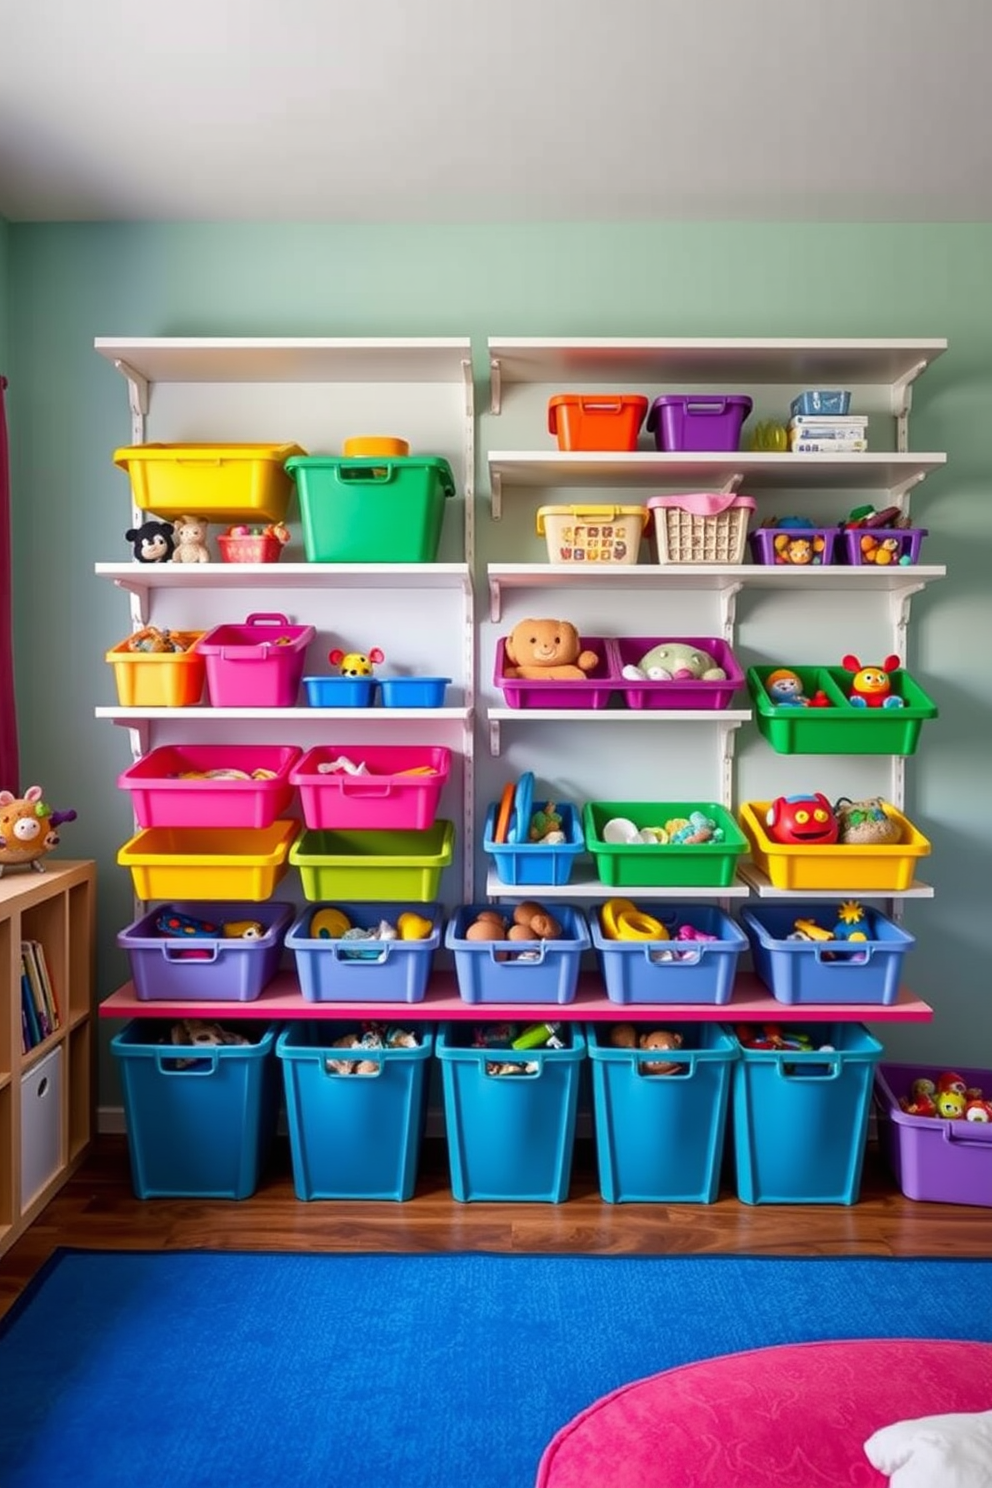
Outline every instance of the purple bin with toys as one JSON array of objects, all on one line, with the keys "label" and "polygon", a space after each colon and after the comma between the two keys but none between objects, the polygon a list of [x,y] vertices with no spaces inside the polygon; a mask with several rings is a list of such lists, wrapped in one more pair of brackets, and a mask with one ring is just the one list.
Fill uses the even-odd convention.
[{"label": "purple bin with toys", "polygon": [[866,1004],[891,1005],[897,1001],[904,955],[915,946],[915,938],[883,914],[852,899],[806,904],[758,904],[741,908],[740,917],[752,949],[755,971],[777,1001],[787,1004]]},{"label": "purple bin with toys", "polygon": [[747,948],[747,939],[738,924],[714,905],[653,903],[644,907],[622,898],[611,898],[589,915],[593,946],[609,1000],[619,1004],[693,1004],[726,1005],[731,999],[738,958]]},{"label": "purple bin with toys", "polygon": [[[412,1003],[423,1001],[441,935],[441,912],[439,903],[410,906],[394,902],[339,903],[307,905],[286,934],[285,944],[295,957],[301,993],[307,1002]],[[385,923],[395,934],[387,939],[377,933]]]},{"label": "purple bin with toys", "polygon": [[981,1091],[981,1102],[992,1102],[992,1070],[956,1066],[952,1072],[935,1065],[928,1066],[883,1062],[876,1068],[874,1091],[880,1143],[904,1196],[914,1200],[992,1207],[992,1123],[987,1110],[972,1120],[966,1100],[964,1120],[909,1113],[901,1103],[911,1101],[915,1082],[927,1080],[937,1087],[942,1075],[962,1081],[967,1089]]},{"label": "purple bin with toys", "polygon": [[748,540],[753,561],[757,564],[773,566],[813,567],[827,566],[833,563],[835,544],[839,535],[836,528],[795,524],[784,521],[776,525],[757,528],[749,534]]},{"label": "purple bin with toys", "polygon": [[524,678],[507,675],[514,668],[507,658],[507,642],[513,638],[501,637],[497,644],[494,673],[494,684],[503,691],[507,707],[525,709],[603,709],[607,707],[619,681],[610,643],[603,637],[577,637],[578,651],[595,653],[596,662],[586,670],[583,677],[563,678],[533,676]]},{"label": "purple bin with toys", "polygon": [[837,561],[855,566],[910,566],[918,563],[922,541],[928,534],[928,528],[879,528],[868,530],[861,528],[846,528],[838,535],[841,546]]},{"label": "purple bin with toys", "polygon": [[293,905],[270,900],[265,902],[175,902],[150,910],[118,934],[116,943],[128,953],[136,997],[141,1001],[178,1002],[254,1002],[280,969],[284,936],[295,915]]},{"label": "purple bin with toys", "polygon": [[716,637],[621,637],[609,642],[613,653],[613,665],[620,678],[618,690],[630,709],[721,710],[729,708],[734,693],[744,685],[744,675],[726,642]]}]

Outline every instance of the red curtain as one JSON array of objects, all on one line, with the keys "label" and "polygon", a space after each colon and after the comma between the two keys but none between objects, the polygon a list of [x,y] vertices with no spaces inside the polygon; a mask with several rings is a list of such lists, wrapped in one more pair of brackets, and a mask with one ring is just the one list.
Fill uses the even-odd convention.
[{"label": "red curtain", "polygon": [[11,535],[9,453],[4,398],[7,380],[0,375],[0,789],[8,789],[19,795],[19,769],[16,709],[14,686],[12,622]]}]

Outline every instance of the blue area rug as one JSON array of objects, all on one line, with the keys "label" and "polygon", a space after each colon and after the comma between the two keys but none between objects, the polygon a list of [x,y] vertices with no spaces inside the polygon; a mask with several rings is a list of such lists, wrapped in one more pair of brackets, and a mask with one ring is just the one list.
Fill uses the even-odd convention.
[{"label": "blue area rug", "polygon": [[627,1381],[691,1360],[778,1343],[866,1337],[933,1337],[992,1340],[992,1261],[713,1257],[654,1258],[473,1254],[405,1255],[301,1255],[198,1252],[128,1253],[61,1251],[50,1262],[0,1326],[0,1483],[5,1488],[395,1488],[531,1488],[542,1449],[558,1427],[602,1394]]}]

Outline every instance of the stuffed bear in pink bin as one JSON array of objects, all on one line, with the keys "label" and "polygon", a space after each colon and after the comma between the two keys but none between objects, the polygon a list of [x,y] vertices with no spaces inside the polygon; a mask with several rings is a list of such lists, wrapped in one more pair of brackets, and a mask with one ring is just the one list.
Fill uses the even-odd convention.
[{"label": "stuffed bear in pink bin", "polygon": [[582,680],[598,666],[599,658],[595,652],[583,649],[576,627],[567,621],[552,619],[526,619],[516,624],[504,643],[504,675],[508,678],[521,678],[527,680]]}]

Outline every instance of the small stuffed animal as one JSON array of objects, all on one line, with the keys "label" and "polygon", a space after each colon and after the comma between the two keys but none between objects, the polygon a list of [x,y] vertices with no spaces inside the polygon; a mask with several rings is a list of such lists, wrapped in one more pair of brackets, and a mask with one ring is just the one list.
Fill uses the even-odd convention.
[{"label": "small stuffed animal", "polygon": [[140,527],[128,529],[124,534],[125,540],[132,545],[134,558],[139,562],[148,563],[171,562],[175,549],[174,528],[172,523],[158,520],[146,520]]},{"label": "small stuffed animal", "polygon": [[341,676],[357,678],[371,676],[375,665],[381,663],[386,659],[381,649],[374,646],[367,655],[362,653],[346,653],[339,648],[332,649],[328,654],[328,659],[331,665],[338,666]]},{"label": "small stuffed animal", "polygon": [[205,519],[192,515],[179,516],[174,528],[175,546],[171,562],[184,564],[195,563],[209,563],[211,559],[206,539],[209,524]]},{"label": "small stuffed animal", "polygon": [[837,840],[842,843],[860,845],[881,845],[899,842],[902,836],[902,829],[898,822],[887,813],[881,798],[875,797],[854,801],[840,797],[834,807],[838,829]]},{"label": "small stuffed animal", "polygon": [[854,674],[849,696],[850,705],[861,708],[902,708],[905,700],[898,694],[892,692],[889,674],[899,669],[901,659],[896,655],[888,655],[880,665],[863,665],[855,655],[849,654],[842,658],[843,667]]},{"label": "small stuffed animal", "polygon": [[622,670],[624,678],[630,680],[674,681],[692,680],[713,681],[726,679],[726,672],[709,652],[684,642],[672,641],[662,641],[647,651],[636,665],[625,665]]},{"label": "small stuffed animal", "polygon": [[59,845],[60,840],[57,829],[59,825],[76,819],[76,811],[55,812],[43,801],[41,787],[31,785],[20,799],[7,790],[0,790],[0,877],[7,866],[29,866],[39,872],[44,871],[43,856]]},{"label": "small stuffed animal", "polygon": [[516,625],[504,642],[504,677],[532,680],[581,680],[597,666],[599,658],[595,652],[583,648],[576,627],[568,621],[549,619],[526,619]]}]

